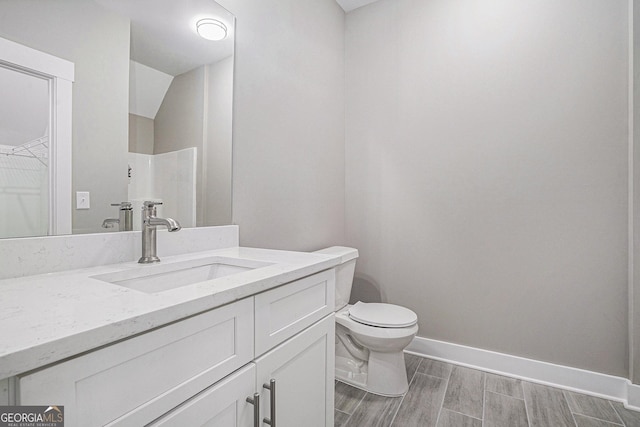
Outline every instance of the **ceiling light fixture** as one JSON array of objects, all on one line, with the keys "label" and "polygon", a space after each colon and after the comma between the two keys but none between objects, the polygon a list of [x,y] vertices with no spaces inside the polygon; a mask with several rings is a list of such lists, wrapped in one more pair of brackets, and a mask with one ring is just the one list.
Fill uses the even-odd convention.
[{"label": "ceiling light fixture", "polygon": [[196,28],[199,35],[205,39],[215,41],[223,40],[227,35],[227,27],[220,21],[215,19],[209,18],[201,19],[196,23]]}]

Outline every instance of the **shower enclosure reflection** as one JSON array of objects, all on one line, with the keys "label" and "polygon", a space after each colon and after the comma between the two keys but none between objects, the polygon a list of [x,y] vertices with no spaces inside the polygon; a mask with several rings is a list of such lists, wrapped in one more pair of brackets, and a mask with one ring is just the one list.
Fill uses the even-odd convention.
[{"label": "shower enclosure reflection", "polygon": [[[229,56],[212,64],[205,64],[175,76],[131,61],[130,88],[135,97],[130,104],[129,121],[129,174],[128,199],[133,203],[135,212],[139,212],[145,199],[164,203],[159,206],[159,215],[175,218],[185,227],[193,227],[200,224],[213,225],[223,223],[220,219],[230,218],[229,205],[218,201],[231,199],[231,125],[233,58]],[[137,216],[134,220],[134,229],[140,229],[140,220]],[[148,82],[158,82],[154,86]]]}]

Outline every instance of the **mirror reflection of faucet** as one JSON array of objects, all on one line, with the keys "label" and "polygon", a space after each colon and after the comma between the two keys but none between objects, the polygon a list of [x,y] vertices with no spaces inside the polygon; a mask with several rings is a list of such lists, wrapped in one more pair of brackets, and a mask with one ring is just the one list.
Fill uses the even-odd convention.
[{"label": "mirror reflection of faucet", "polygon": [[102,224],[102,228],[112,228],[117,224],[120,222],[118,218],[107,218],[106,220],[105,218]]},{"label": "mirror reflection of faucet", "polygon": [[156,216],[157,212],[156,206],[162,204],[162,202],[149,201],[145,201],[142,210],[142,256],[138,262],[141,263],[153,263],[161,261],[157,256],[156,233],[157,226],[165,227],[170,232],[175,232],[181,229],[180,223],[172,218],[159,218]]},{"label": "mirror reflection of faucet", "polygon": [[119,218],[108,218],[104,220],[102,224],[102,228],[113,228],[117,223],[118,225],[119,231],[133,231],[133,210],[131,202],[126,201],[120,203],[112,204],[110,206],[119,207]]}]

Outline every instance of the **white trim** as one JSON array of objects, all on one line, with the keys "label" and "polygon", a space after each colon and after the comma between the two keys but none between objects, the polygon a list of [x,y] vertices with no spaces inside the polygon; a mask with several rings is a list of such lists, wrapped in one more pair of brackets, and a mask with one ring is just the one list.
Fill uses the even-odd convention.
[{"label": "white trim", "polygon": [[74,79],[74,63],[0,37],[0,63],[22,70],[28,71],[49,79],[52,103],[49,166],[50,185],[49,234],[56,235],[72,233],[72,200],[71,196],[72,180],[72,83]]},{"label": "white trim", "polygon": [[640,385],[632,384],[629,381],[627,392],[627,399],[624,403],[626,407],[636,410],[640,410]]},{"label": "white trim", "polygon": [[635,316],[634,312],[635,252],[635,208],[634,204],[635,196],[634,180],[635,170],[634,166],[635,160],[634,133],[635,129],[634,116],[634,91],[634,52],[635,48],[634,43],[634,0],[628,0],[629,27],[628,36],[628,59],[629,63],[628,72],[628,84],[629,88],[628,93],[628,336],[629,366],[630,378],[635,378],[634,353],[635,349],[634,326]]},{"label": "white trim", "polygon": [[554,364],[502,353],[445,342],[416,336],[405,351],[417,355],[477,369],[501,375],[512,377],[607,399],[621,402],[627,407],[634,410],[640,410],[640,386],[632,384],[628,379],[576,368]]},{"label": "white trim", "polygon": [[72,131],[72,82],[64,79],[54,79],[56,98],[53,132],[52,136],[55,143],[55,150],[52,150],[50,160],[55,176],[51,183],[52,195],[55,200],[51,234],[58,235],[72,233]]},{"label": "white trim", "polygon": [[74,81],[74,63],[20,44],[0,37],[0,43],[1,61],[27,69],[43,72],[53,77],[60,78],[69,81]]}]

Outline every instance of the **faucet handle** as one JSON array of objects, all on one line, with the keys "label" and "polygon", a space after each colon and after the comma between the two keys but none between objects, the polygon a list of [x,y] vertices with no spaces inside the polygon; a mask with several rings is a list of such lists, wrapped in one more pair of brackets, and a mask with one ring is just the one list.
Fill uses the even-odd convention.
[{"label": "faucet handle", "polygon": [[122,208],[120,209],[131,209],[132,205],[132,203],[127,201],[124,201],[120,203],[114,203],[110,204],[110,206]]},{"label": "faucet handle", "polygon": [[163,203],[164,202],[152,201],[144,201],[143,205],[144,205],[145,208],[152,207],[158,205],[162,205]]}]

